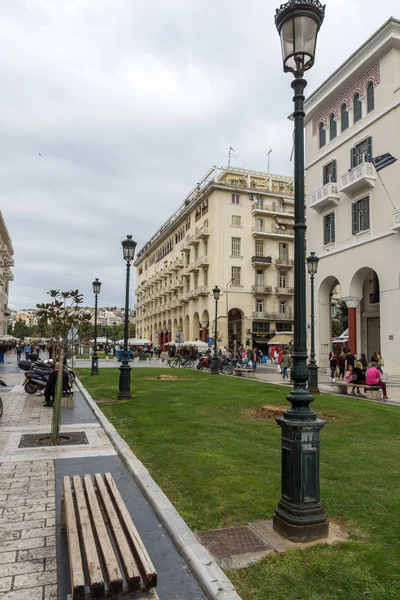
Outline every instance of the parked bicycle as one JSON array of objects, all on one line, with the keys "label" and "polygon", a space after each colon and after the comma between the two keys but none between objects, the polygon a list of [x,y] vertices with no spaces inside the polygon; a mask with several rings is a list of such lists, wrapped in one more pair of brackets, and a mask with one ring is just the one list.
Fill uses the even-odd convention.
[{"label": "parked bicycle", "polygon": [[181,367],[185,368],[193,368],[194,364],[194,361],[189,358],[178,355],[177,356],[169,361],[169,366],[172,368],[183,366]]}]

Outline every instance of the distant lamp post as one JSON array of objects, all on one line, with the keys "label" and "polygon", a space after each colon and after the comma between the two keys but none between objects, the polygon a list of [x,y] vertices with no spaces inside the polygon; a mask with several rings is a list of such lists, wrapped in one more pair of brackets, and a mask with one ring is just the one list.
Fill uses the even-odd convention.
[{"label": "distant lamp post", "polygon": [[215,286],[213,290],[213,294],[215,302],[215,316],[214,339],[214,354],[212,358],[211,367],[211,374],[218,374],[218,361],[217,348],[218,326],[218,303],[220,295],[220,290],[218,286]]},{"label": "distant lamp post", "polygon": [[126,262],[126,289],[125,308],[124,331],[124,342],[123,359],[120,368],[119,386],[118,399],[127,399],[131,398],[130,385],[130,374],[131,368],[129,364],[128,351],[129,325],[129,292],[130,270],[130,265],[134,258],[136,245],[136,242],[132,240],[132,236],[127,234],[127,238],[122,242],[123,254],[123,258]]},{"label": "distant lamp post", "polygon": [[113,324],[113,353],[115,356],[116,339],[116,321],[114,321]]},{"label": "distant lamp post", "polygon": [[278,532],[295,541],[306,541],[326,537],[329,530],[329,521],[320,500],[320,431],[325,424],[310,407],[313,398],[307,389],[308,374],[307,361],[307,328],[306,305],[305,235],[306,231],[304,195],[304,91],[307,84],[303,78],[304,72],[314,65],[317,35],[324,18],[325,8],[318,0],[290,0],[276,11],[275,21],[281,40],[284,71],[293,73],[295,78],[291,85],[294,91],[294,188],[295,210],[294,242],[295,248],[294,281],[294,337],[292,378],[295,385],[288,398],[292,406],[276,421],[282,430],[282,495],[273,516],[273,526]]},{"label": "distant lamp post", "polygon": [[311,343],[310,358],[308,366],[309,377],[308,386],[308,390],[310,394],[319,394],[320,392],[318,386],[318,367],[315,358],[315,308],[314,285],[314,278],[317,273],[318,269],[319,258],[315,254],[315,252],[311,252],[306,260],[308,273],[310,275],[311,293]]},{"label": "distant lamp post", "polygon": [[98,366],[97,343],[97,324],[98,302],[98,296],[100,292],[101,282],[96,278],[92,283],[93,288],[93,292],[95,296],[95,313],[94,336],[94,344],[93,349],[92,360],[91,375],[98,375]]}]

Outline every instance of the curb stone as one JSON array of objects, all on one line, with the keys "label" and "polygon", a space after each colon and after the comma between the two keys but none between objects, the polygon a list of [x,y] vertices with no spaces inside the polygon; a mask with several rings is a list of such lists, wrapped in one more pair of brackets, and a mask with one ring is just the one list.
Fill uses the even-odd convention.
[{"label": "curb stone", "polygon": [[152,478],[143,464],[134,454],[127,444],[104,415],[77,377],[76,384],[90,408],[99,421],[115,449],[127,467],[132,476],[152,507],[163,526],[170,536],[179,552],[184,559],[208,600],[241,600],[233,585],[208,551],[198,540],[161,489]]}]

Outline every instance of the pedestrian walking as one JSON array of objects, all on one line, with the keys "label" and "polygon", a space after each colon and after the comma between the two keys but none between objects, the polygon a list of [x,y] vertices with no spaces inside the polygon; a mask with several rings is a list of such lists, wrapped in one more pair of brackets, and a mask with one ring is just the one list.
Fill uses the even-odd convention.
[{"label": "pedestrian walking", "polygon": [[29,360],[29,354],[30,354],[32,350],[30,345],[29,343],[25,345],[24,349],[26,360]]},{"label": "pedestrian walking", "polygon": [[283,380],[287,379],[289,382],[289,378],[288,369],[290,365],[290,358],[286,350],[283,350],[281,357],[281,364],[280,364],[282,372],[282,376]]},{"label": "pedestrian walking", "polygon": [[349,366],[351,366],[353,369],[356,361],[356,358],[354,354],[353,354],[349,349],[345,355],[345,371],[347,371]]},{"label": "pedestrian walking", "polygon": [[22,348],[20,344],[18,344],[18,346],[16,348],[17,362],[19,363],[21,359]]},{"label": "pedestrian walking", "polygon": [[335,374],[338,362],[338,359],[335,353],[331,351],[329,355],[329,361],[331,373],[331,380],[334,381],[335,381]]},{"label": "pedestrian walking", "polygon": [[339,373],[339,378],[344,379],[345,373],[345,354],[343,350],[342,350],[339,355],[338,359]]},{"label": "pedestrian walking", "polygon": [[0,363],[4,363],[4,355],[7,350],[7,346],[2,342],[0,342]]}]

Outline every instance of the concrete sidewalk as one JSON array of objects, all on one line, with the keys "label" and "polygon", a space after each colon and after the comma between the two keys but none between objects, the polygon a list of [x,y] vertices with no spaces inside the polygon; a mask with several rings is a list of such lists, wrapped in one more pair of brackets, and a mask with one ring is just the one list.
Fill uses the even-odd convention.
[{"label": "concrete sidewalk", "polygon": [[203,600],[207,598],[241,600],[221,571],[227,585],[216,595],[204,594],[204,582],[196,580],[189,568],[187,560],[183,559],[160,519],[127,468],[113,444],[82,394],[76,390],[74,409],[62,410],[62,432],[85,431],[88,443],[84,445],[56,447],[19,448],[22,433],[50,432],[52,409],[42,407],[42,398],[26,394],[21,385],[25,376],[17,367],[15,357],[6,355],[6,363],[0,366],[0,374],[9,387],[0,391],[4,406],[3,416],[0,420],[0,600],[65,600],[70,590],[70,580],[67,539],[60,526],[62,477],[66,475],[78,475],[111,472],[159,575],[158,593],[160,600]]}]

